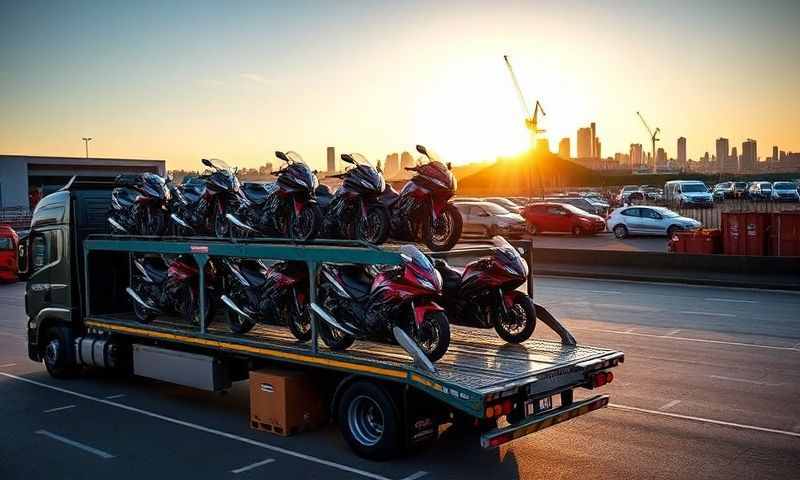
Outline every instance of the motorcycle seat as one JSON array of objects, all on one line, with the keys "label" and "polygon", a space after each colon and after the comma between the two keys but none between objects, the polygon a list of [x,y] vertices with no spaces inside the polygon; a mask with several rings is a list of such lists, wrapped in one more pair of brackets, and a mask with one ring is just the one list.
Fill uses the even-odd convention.
[{"label": "motorcycle seat", "polygon": [[339,268],[341,274],[340,277],[346,291],[351,294],[354,300],[359,301],[369,295],[371,288],[372,280],[367,273],[362,265],[346,265]]},{"label": "motorcycle seat", "polygon": [[206,187],[204,183],[200,182],[193,182],[182,185],[181,189],[181,193],[186,199],[190,204],[194,204],[204,195]]},{"label": "motorcycle seat", "polygon": [[435,259],[434,262],[435,268],[438,270],[442,277],[443,287],[444,292],[457,292],[460,284],[463,271],[462,270],[452,266],[445,260],[440,259]]},{"label": "motorcycle seat", "polygon": [[266,200],[268,196],[268,193],[263,184],[250,182],[242,184],[241,188],[243,193],[248,200],[253,203],[259,205],[263,204]]},{"label": "motorcycle seat", "polygon": [[168,268],[160,257],[146,257],[141,260],[141,263],[147,273],[153,281],[153,283],[161,284],[166,280],[168,273]]},{"label": "motorcycle seat", "polygon": [[399,192],[395,189],[388,183],[386,183],[386,187],[379,197],[379,201],[384,205],[389,206],[395,203],[400,196]]},{"label": "motorcycle seat", "polygon": [[333,195],[330,189],[327,185],[321,184],[315,189],[315,193],[317,200],[319,204],[323,209],[327,208],[333,199]]},{"label": "motorcycle seat", "polygon": [[253,261],[252,264],[248,263],[243,263],[239,265],[239,270],[243,277],[254,287],[262,287],[266,282],[265,272],[261,266]]}]

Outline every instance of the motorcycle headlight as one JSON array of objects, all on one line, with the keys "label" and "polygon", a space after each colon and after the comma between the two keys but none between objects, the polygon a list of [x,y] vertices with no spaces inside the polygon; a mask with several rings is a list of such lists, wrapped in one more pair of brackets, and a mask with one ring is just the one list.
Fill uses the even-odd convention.
[{"label": "motorcycle headlight", "polygon": [[421,286],[427,289],[434,290],[436,290],[434,284],[426,279],[420,277],[416,277]]}]

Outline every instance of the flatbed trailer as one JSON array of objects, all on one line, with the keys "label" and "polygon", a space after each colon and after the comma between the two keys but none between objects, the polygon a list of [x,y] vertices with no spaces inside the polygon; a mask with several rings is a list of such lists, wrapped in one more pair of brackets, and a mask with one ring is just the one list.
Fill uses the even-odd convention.
[{"label": "flatbed trailer", "polygon": [[[206,238],[154,238],[99,235],[91,199],[104,198],[100,187],[73,185],[58,200],[65,207],[59,219],[38,222],[34,213],[31,239],[41,238],[54,229],[63,232],[59,261],[72,260],[72,267],[58,269],[58,261],[31,273],[25,303],[29,316],[29,357],[38,361],[51,355],[63,364],[129,368],[136,357],[131,351],[144,348],[154,349],[167,360],[153,377],[214,390],[228,388],[233,381],[246,380],[251,370],[267,367],[299,369],[317,377],[334,419],[338,419],[346,439],[358,454],[371,458],[386,458],[436,438],[442,425],[449,423],[479,431],[481,445],[488,449],[608,405],[608,395],[593,395],[577,400],[573,391],[598,388],[614,377],[609,371],[625,360],[621,351],[578,345],[571,333],[541,306],[537,305],[537,318],[559,334],[561,341],[532,339],[518,345],[506,344],[490,330],[451,326],[451,343],[447,354],[433,365],[411,347],[360,341],[344,352],[330,351],[318,342],[319,315],[312,315],[312,340],[300,344],[285,327],[259,325],[245,335],[232,333],[220,316],[193,324],[165,315],[146,325],[137,321],[123,291],[130,283],[132,257],[143,254],[180,254],[193,256],[199,267],[201,285],[204,280],[205,263],[216,257],[228,257],[304,261],[312,279],[322,263],[399,264],[402,260],[393,247],[379,248],[351,242],[314,241],[301,243],[276,239],[225,240]],[[380,439],[374,443],[359,441],[357,413],[347,403],[366,396],[381,410]],[[59,276],[68,279],[74,284],[63,297],[70,305],[56,305],[52,293]],[[172,352],[211,360],[171,369],[168,359]],[[42,270],[49,270],[49,300],[40,298],[44,284]],[[448,255],[479,255],[486,248],[472,247]],[[315,282],[310,282],[309,301],[317,312]],[[518,244],[531,261],[530,242]],[[212,299],[204,298],[205,288],[199,288],[201,306]],[[529,294],[533,294],[532,278],[527,284]],[[61,351],[52,352],[54,340]]]}]

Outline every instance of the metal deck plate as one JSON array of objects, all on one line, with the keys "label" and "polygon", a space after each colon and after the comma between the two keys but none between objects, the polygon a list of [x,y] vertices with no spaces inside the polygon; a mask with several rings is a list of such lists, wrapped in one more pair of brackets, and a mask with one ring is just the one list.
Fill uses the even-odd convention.
[{"label": "metal deck plate", "polygon": [[[518,345],[506,343],[496,335],[493,329],[476,329],[451,325],[451,342],[447,354],[435,363],[438,373],[425,375],[446,384],[456,385],[480,393],[508,383],[533,378],[538,374],[564,366],[599,357],[614,351],[586,346],[565,346],[553,341],[532,339]],[[208,329],[208,333],[204,338],[223,341],[254,343],[264,347],[275,347],[304,354],[311,354],[311,343],[298,343],[286,327],[278,326],[257,325],[249,333],[241,335],[230,332],[222,316],[218,316]],[[363,363],[416,371],[407,353],[400,346],[362,341],[358,341],[346,352],[330,352],[320,340],[320,351],[334,354],[341,360],[353,359]],[[94,320],[143,329],[151,327],[189,336],[201,336],[196,326],[190,326],[176,318],[159,318],[148,324],[138,323],[133,314],[93,315]]]}]

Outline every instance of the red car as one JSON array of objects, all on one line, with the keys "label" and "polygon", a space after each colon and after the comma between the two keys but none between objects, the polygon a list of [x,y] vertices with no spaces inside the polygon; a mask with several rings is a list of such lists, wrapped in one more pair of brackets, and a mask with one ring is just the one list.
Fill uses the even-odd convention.
[{"label": "red car", "polygon": [[10,226],[4,225],[0,225],[0,282],[16,282],[18,270],[17,259],[17,253],[18,237],[16,233]]},{"label": "red car", "polygon": [[605,219],[597,215],[591,214],[572,205],[560,203],[536,203],[527,205],[523,208],[522,215],[526,219],[528,232],[534,235],[545,232],[558,233],[570,233],[576,236],[599,233],[606,229]]}]

